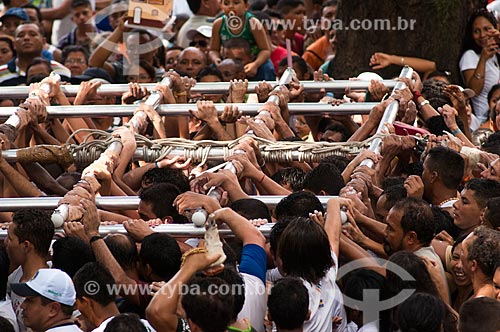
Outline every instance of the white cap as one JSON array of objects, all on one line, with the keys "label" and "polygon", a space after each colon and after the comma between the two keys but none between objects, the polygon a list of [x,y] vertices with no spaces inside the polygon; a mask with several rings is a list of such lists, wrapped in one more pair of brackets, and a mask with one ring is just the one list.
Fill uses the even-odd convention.
[{"label": "white cap", "polygon": [[476,94],[472,89],[468,88],[464,88],[460,86],[458,86],[460,90],[465,96],[468,99],[472,98],[476,96]]},{"label": "white cap", "polygon": [[189,40],[192,40],[195,36],[198,33],[202,35],[207,38],[211,38],[212,36],[212,26],[207,25],[204,25],[200,26],[196,29],[192,29],[188,31],[186,35]]},{"label": "white cap", "polygon": [[69,275],[62,271],[57,269],[40,269],[31,280],[25,283],[15,283],[11,284],[12,291],[18,295],[25,297],[28,296],[42,296],[59,303],[70,306],[74,305],[76,297],[76,293],[74,285]]}]

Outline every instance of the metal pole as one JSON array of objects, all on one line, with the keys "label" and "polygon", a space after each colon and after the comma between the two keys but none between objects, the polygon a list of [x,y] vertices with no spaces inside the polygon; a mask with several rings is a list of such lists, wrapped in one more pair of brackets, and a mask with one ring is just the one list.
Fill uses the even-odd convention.
[{"label": "metal pole", "polygon": [[[88,117],[117,117],[132,116],[137,105],[73,105],[71,106],[47,106],[48,118]],[[337,115],[368,114],[377,103],[347,103],[336,106],[325,103],[291,103],[288,105],[290,114],[295,115],[312,115],[333,114]],[[159,106],[158,113],[163,116],[186,116],[190,115],[189,110],[196,110],[196,104],[164,104]],[[249,104],[241,103],[230,104],[236,106],[242,111],[243,115],[256,115],[259,108],[265,104],[259,103],[253,103]],[[5,120],[15,113],[18,107],[0,107],[0,120]],[[214,104],[218,112],[222,114],[225,104]]]},{"label": "metal pole", "polygon": [[[385,123],[393,123],[397,115],[399,107],[399,101],[395,100],[386,107],[386,108],[377,129],[376,134],[382,134],[382,132],[385,128]],[[375,138],[371,143],[369,149],[370,150],[378,154],[380,154],[382,140],[379,138]],[[411,79],[413,74],[413,70],[410,66],[405,66],[402,70],[399,77]],[[398,90],[406,88],[406,84],[402,82],[398,82],[394,87],[392,91],[391,96]],[[371,159],[365,159],[361,164],[371,168],[375,165]]]},{"label": "metal pole", "polygon": [[[24,197],[20,198],[0,198],[0,212],[11,212],[29,208],[30,209],[37,209],[52,210],[56,208],[62,197]],[[96,197],[96,204],[99,209],[112,210],[134,210],[138,208],[139,202],[139,196],[102,196],[100,197]],[[251,198],[256,199],[262,202],[272,209],[284,198],[288,196],[272,195],[263,195],[261,196],[248,196]],[[324,207],[329,199],[337,196],[317,196]]]},{"label": "metal pole", "polygon": [[[353,81],[347,80],[337,80],[335,81],[316,82],[314,81],[302,81],[301,83],[304,87],[304,92],[318,92],[322,89],[332,92],[344,92],[347,87],[353,90],[367,90],[370,82],[357,80]],[[225,94],[229,90],[230,82],[207,82],[205,83],[197,83],[190,91],[194,93],[221,94]],[[30,88],[26,86],[6,86],[2,88],[2,96],[5,98],[26,98]],[[120,95],[128,90],[128,84],[104,84],[98,89],[97,93],[103,95]],[[79,85],[61,85],[61,89],[66,96],[75,96],[79,88]],[[393,88],[397,81],[391,80],[383,80],[381,81],[387,88]],[[249,82],[249,84],[247,92],[251,93],[255,92],[255,88],[259,82]],[[157,83],[150,83],[148,84],[140,84],[149,90],[153,90]],[[275,86],[279,83],[277,82],[268,82]]]}]

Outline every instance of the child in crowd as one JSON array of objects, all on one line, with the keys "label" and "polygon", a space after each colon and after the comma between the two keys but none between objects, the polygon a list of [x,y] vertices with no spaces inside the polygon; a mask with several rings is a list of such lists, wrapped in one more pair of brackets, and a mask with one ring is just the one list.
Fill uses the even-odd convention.
[{"label": "child in crowd", "polygon": [[79,45],[83,47],[90,53],[90,48],[91,38],[89,37],[89,33],[94,33],[98,32],[96,27],[92,22],[92,18],[94,14],[91,4],[89,0],[74,0],[71,5],[72,21],[77,27],[67,34],[59,41],[58,48],[62,50],[65,47],[69,45]]},{"label": "child in crowd", "polygon": [[222,0],[221,7],[224,12],[223,16],[214,22],[210,47],[210,58],[216,64],[221,63],[221,57],[220,53],[221,45],[230,39],[239,37],[247,40],[250,44],[250,50],[254,60],[248,63],[244,66],[245,72],[248,77],[256,77],[258,69],[268,61],[271,53],[269,44],[262,24],[251,14],[247,10],[249,5],[247,0]]}]

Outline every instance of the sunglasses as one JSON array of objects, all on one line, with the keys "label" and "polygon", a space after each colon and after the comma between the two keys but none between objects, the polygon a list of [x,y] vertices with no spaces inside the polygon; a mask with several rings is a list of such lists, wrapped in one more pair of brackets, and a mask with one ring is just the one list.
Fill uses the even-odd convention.
[{"label": "sunglasses", "polygon": [[206,47],[208,46],[208,42],[204,40],[194,41],[194,40],[189,43],[190,48],[191,47],[198,47],[196,46],[202,47]]}]

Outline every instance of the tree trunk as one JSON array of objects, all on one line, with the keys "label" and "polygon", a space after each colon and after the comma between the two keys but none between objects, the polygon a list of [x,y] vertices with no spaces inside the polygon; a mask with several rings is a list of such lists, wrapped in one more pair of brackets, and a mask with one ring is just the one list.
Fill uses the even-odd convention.
[{"label": "tree trunk", "polygon": [[[335,79],[344,79],[355,76],[364,71],[373,71],[369,65],[370,56],[377,51],[404,57],[412,56],[431,60],[436,62],[437,69],[441,71],[447,70],[451,72],[453,81],[458,82],[460,75],[458,65],[461,54],[462,43],[468,18],[475,8],[486,7],[486,0],[409,0],[405,1],[395,0],[372,1],[360,0],[340,0],[337,17],[338,22],[342,22],[343,29],[337,29],[337,54],[333,61],[330,71]],[[375,72],[385,78],[397,76],[401,70],[400,66],[393,65]],[[375,24],[385,27],[375,31]],[[376,19],[385,19],[384,23],[377,23]],[[357,23],[361,23],[361,28],[355,30]],[[386,26],[390,22],[389,30]]]}]

